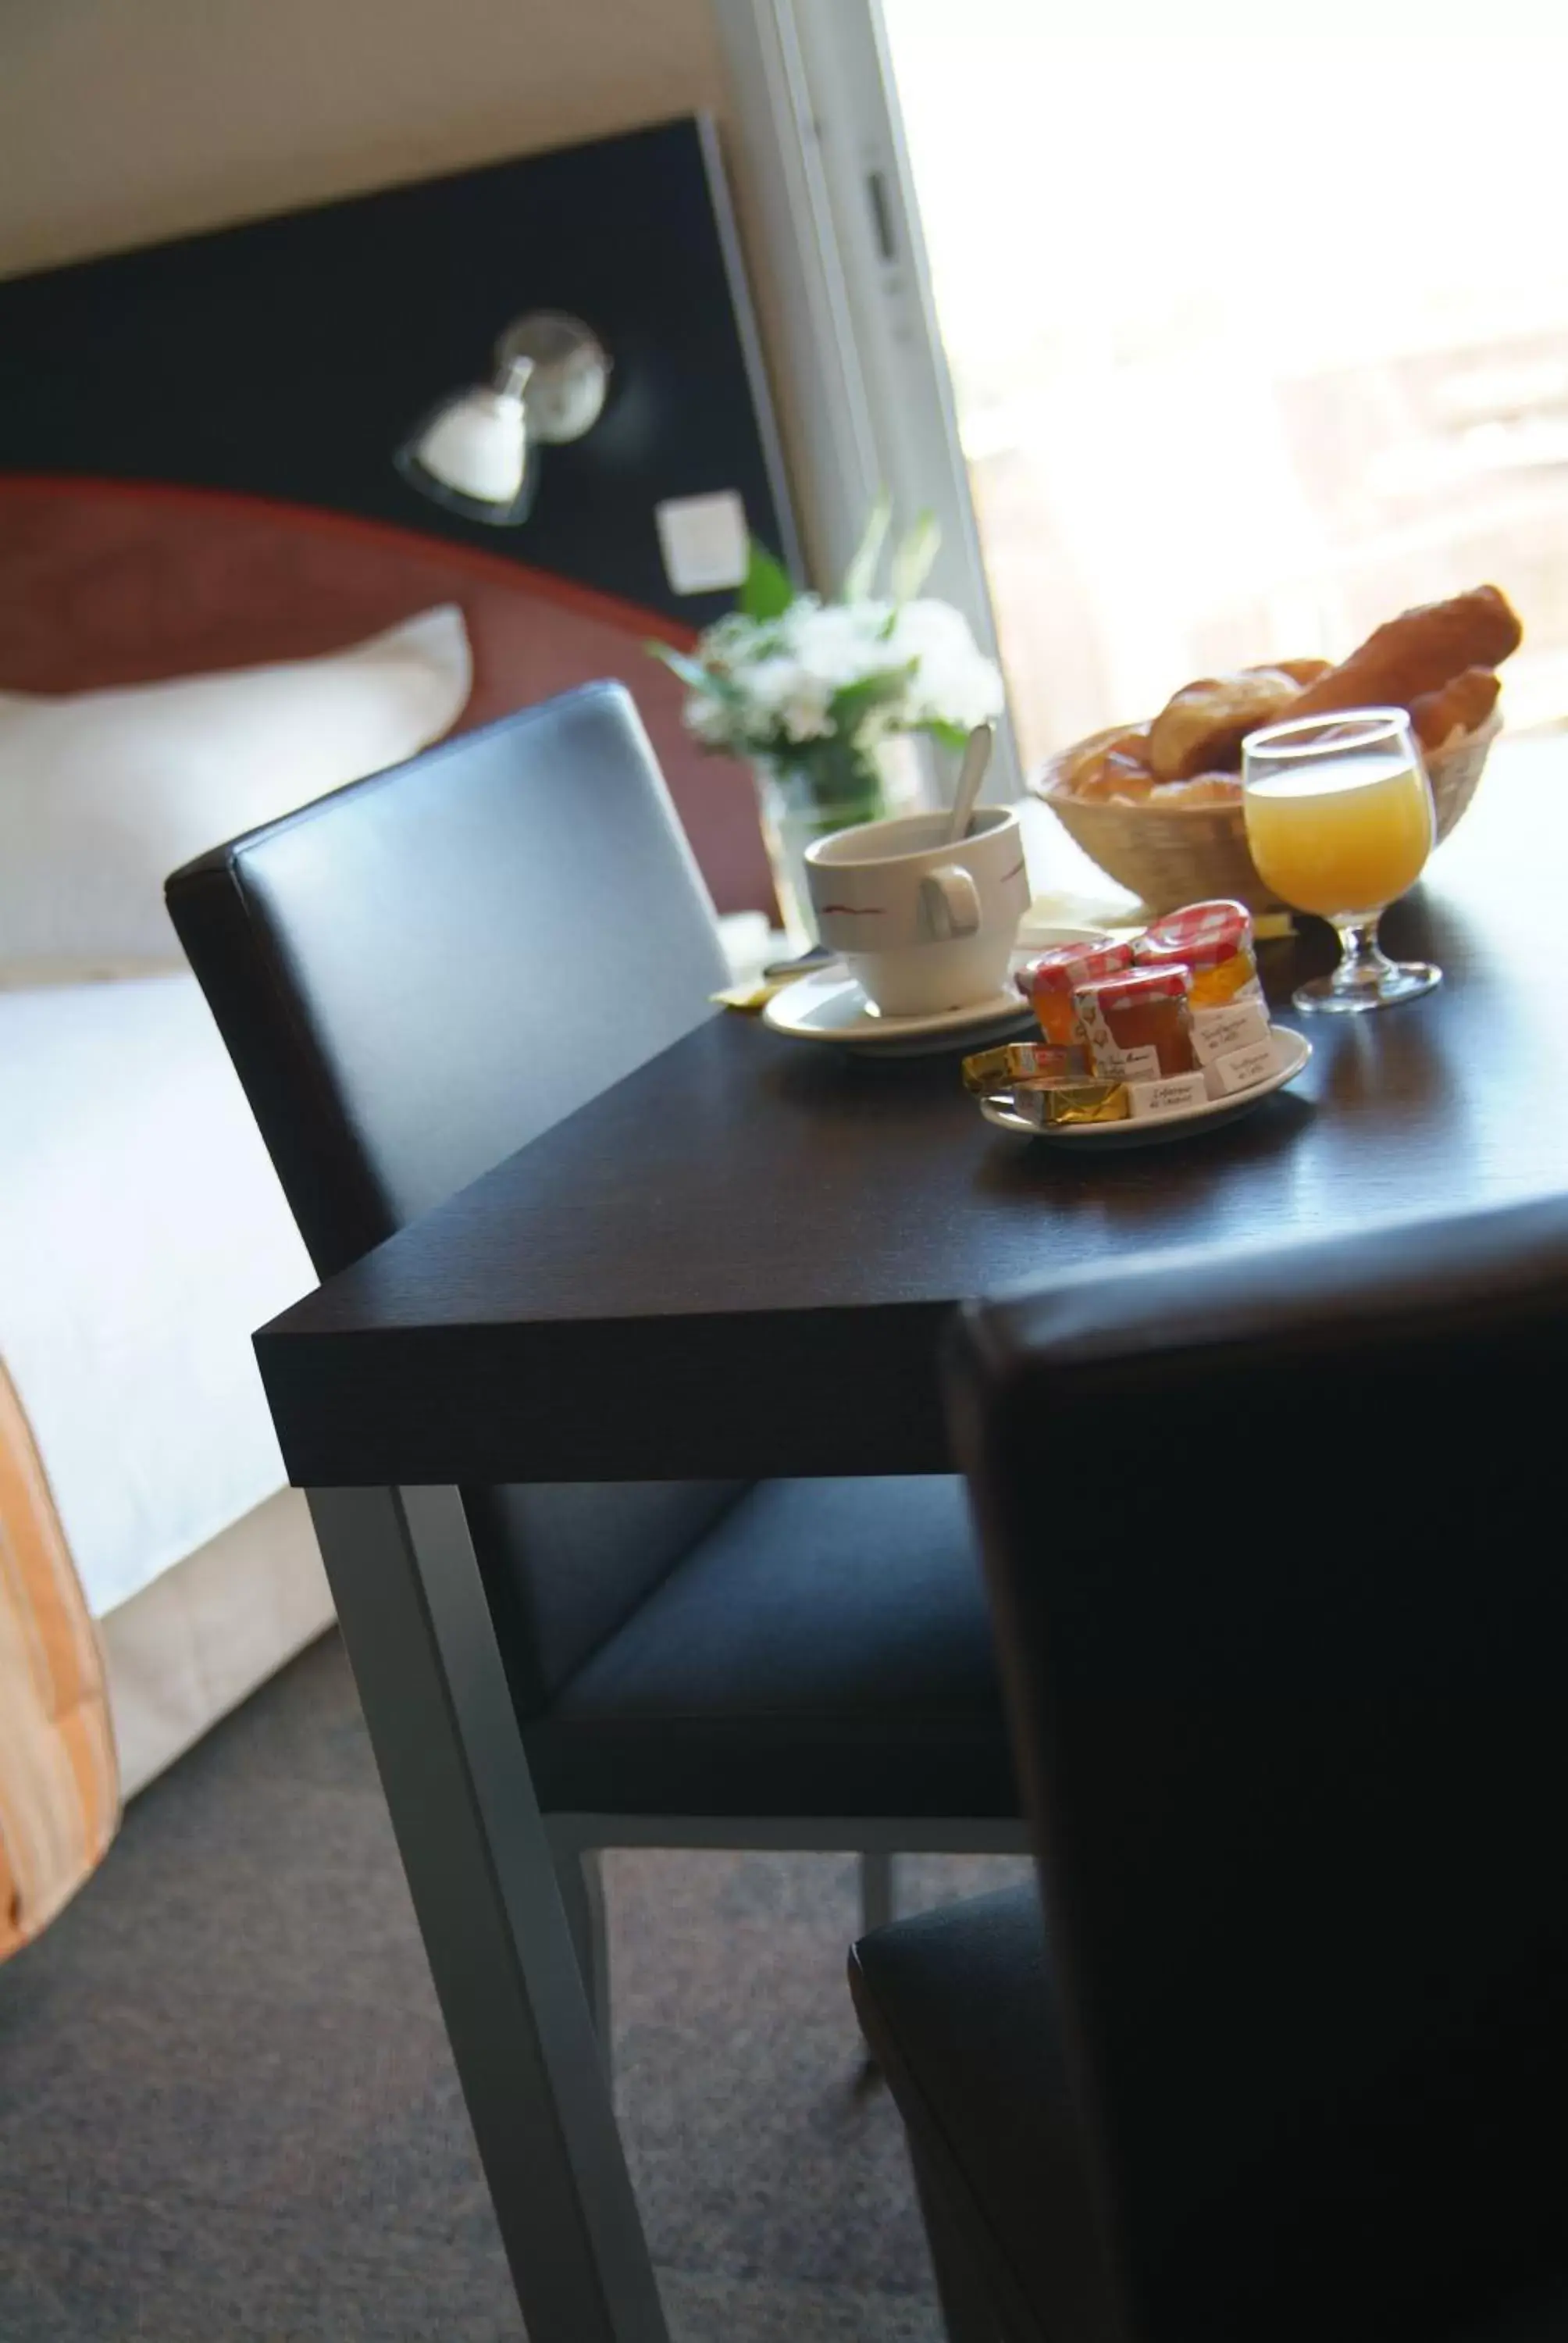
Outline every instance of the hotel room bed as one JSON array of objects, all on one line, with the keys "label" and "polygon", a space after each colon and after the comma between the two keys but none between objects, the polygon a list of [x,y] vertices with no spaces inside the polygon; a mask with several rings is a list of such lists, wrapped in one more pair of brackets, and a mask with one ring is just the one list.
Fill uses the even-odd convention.
[{"label": "hotel room bed", "polygon": [[[713,125],[692,118],[90,259],[0,284],[5,385],[0,439],[0,1957],[49,1917],[108,1844],[118,1805],[328,1620],[329,1605],[303,1504],[285,1488],[251,1363],[249,1334],[309,1273],[162,910],[161,879],[189,854],[435,739],[602,675],[628,684],[719,911],[766,910],[773,898],[753,800],[743,777],[698,755],[680,727],[681,688],[646,654],[649,635],[682,643],[727,605],[720,581],[672,574],[658,524],[718,496],[788,558],[796,539]],[[526,528],[491,530],[421,496],[393,460],[419,416],[480,377],[511,320],[549,302],[588,319],[614,362],[609,401],[586,437],[548,449]],[[353,708],[347,750],[327,754],[311,700],[315,661],[333,662]],[[256,668],[273,671],[238,713],[219,704]],[[125,922],[116,889],[127,855],[141,910]],[[111,841],[112,885],[75,844]],[[109,1747],[101,1648],[119,1746]],[[291,732],[266,698],[297,701]],[[162,693],[172,730],[145,721]]]},{"label": "hotel room bed", "polygon": [[[29,1422],[81,1587],[104,1634],[124,1793],[130,1794],[329,1620],[331,1612],[302,1505],[281,1493],[285,1477],[249,1353],[248,1332],[310,1286],[310,1266],[202,996],[190,975],[170,972],[119,980],[0,990],[0,1354]],[[156,1633],[136,1605],[157,1586]]]},{"label": "hotel room bed", "polygon": [[[160,960],[118,931],[35,964],[25,949],[0,970],[0,1358],[26,1416],[70,1555],[99,1630],[126,1794],[139,1787],[330,1621],[330,1605],[302,1501],[287,1491],[250,1351],[249,1332],[309,1285],[310,1267],[215,1028],[170,931]],[[732,908],[758,899],[756,818],[732,777],[700,764],[678,727],[678,688],[645,653],[646,636],[671,623],[503,559],[376,524],[226,495],[88,481],[0,478],[0,725],[27,706],[5,695],[89,693],[340,653],[421,613],[461,612],[472,665],[452,703],[458,729],[598,675],[620,675],[637,696],[714,892]],[[186,799],[167,836],[171,860],[246,826],[222,787],[214,790],[209,836],[188,837]],[[0,876],[0,958],[7,920],[36,925],[35,901]],[[98,705],[111,741],[146,710],[136,699]],[[445,729],[422,703],[399,755]]]}]

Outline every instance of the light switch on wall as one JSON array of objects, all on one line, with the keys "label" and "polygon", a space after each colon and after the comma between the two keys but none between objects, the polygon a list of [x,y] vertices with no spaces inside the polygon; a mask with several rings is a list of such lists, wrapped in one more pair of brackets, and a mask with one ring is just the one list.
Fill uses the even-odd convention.
[{"label": "light switch on wall", "polygon": [[665,568],[672,590],[680,595],[708,592],[739,586],[745,578],[748,564],[748,534],[744,505],[736,491],[723,491],[662,501],[655,507],[655,518]]}]

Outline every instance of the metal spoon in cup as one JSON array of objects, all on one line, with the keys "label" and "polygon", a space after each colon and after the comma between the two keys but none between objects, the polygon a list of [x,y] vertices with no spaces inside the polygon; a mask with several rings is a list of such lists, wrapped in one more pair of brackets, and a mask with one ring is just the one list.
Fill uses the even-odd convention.
[{"label": "metal spoon in cup", "polygon": [[990,721],[975,726],[967,738],[952,809],[943,844],[956,844],[967,837],[979,793],[987,770],[994,743],[995,727]]}]

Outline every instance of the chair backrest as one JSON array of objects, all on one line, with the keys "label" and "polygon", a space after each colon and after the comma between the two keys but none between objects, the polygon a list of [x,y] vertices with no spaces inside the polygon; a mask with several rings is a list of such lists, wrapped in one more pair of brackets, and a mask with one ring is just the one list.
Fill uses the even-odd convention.
[{"label": "chair backrest", "polygon": [[957,1344],[952,1396],[960,1452],[972,1480],[1013,1727],[1096,2169],[1136,2343],[1445,2334],[1508,2273],[1561,2246],[1568,2070],[1568,1574],[1550,1462],[1568,1359],[1568,1200],[1282,1251],[1160,1259],[974,1310]]},{"label": "chair backrest", "polygon": [[[318,1272],[327,1277],[488,1169],[700,1023],[725,973],[709,902],[628,693],[601,683],[541,704],[341,790],[201,858],[168,880],[168,909],[224,1037]],[[533,1707],[620,1621],[734,1494],[728,1487],[662,1484],[473,1493],[469,1513],[509,1618],[509,1663],[519,1700]]]}]

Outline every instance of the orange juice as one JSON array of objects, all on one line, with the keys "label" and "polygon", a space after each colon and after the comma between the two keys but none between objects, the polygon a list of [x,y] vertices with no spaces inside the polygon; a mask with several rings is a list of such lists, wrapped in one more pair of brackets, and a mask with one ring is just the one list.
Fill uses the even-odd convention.
[{"label": "orange juice", "polygon": [[1243,800],[1248,844],[1263,880],[1289,905],[1324,916],[1374,910],[1402,895],[1418,879],[1433,844],[1433,809],[1424,773],[1397,750],[1371,749],[1362,754],[1312,759],[1248,783]]}]

